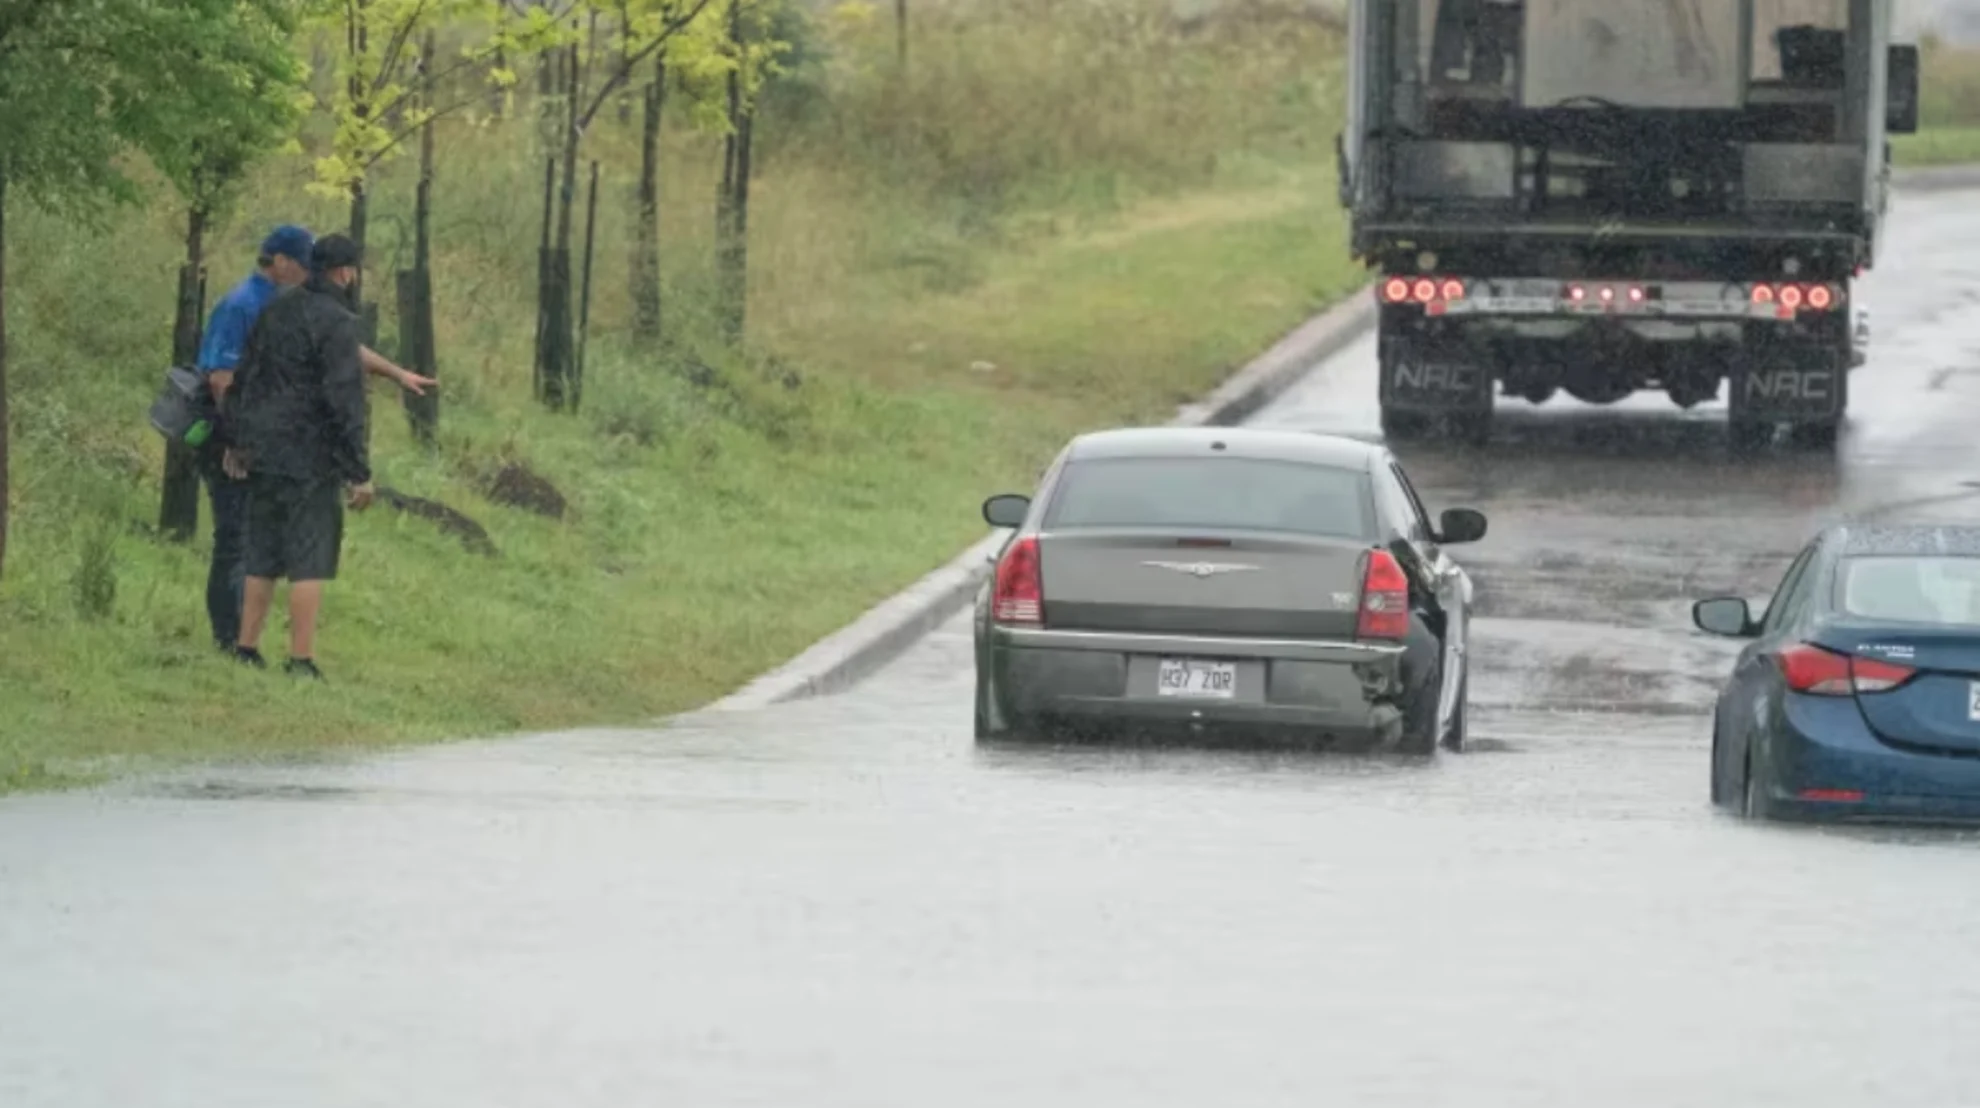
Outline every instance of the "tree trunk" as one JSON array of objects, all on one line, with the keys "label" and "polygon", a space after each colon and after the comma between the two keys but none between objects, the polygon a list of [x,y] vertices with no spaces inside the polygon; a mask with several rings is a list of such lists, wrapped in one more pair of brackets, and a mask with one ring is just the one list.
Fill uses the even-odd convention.
[{"label": "tree trunk", "polygon": [[562,410],[567,404],[573,353],[573,324],[571,306],[571,250],[575,193],[575,173],[581,138],[578,115],[581,86],[577,49],[574,45],[566,53],[566,107],[562,141],[563,163],[557,198],[557,225],[550,258],[549,279],[543,293],[548,332],[545,344],[545,402],[554,409]]},{"label": "tree trunk", "polygon": [[[498,120],[505,118],[509,90],[491,83],[490,88],[490,110],[493,117]],[[497,70],[504,70],[508,69],[506,52],[498,47],[495,54],[494,64]]]},{"label": "tree trunk", "polygon": [[[181,270],[172,347],[173,365],[191,365],[197,361],[202,332],[204,303],[204,235],[210,216],[197,201],[188,214],[185,263]],[[167,441],[159,518],[160,532],[171,541],[186,542],[197,529],[199,510],[199,477],[196,467],[196,451],[181,442]]]},{"label": "tree trunk", "polygon": [[638,236],[634,248],[632,281],[636,334],[644,340],[656,340],[661,332],[661,293],[659,267],[659,192],[660,142],[664,104],[666,72],[665,60],[663,56],[656,61],[654,79],[645,89],[641,139],[642,162],[637,195]]},{"label": "tree trunk", "polygon": [[745,104],[739,126],[738,139],[737,176],[732,204],[733,235],[733,281],[732,333],[734,342],[741,343],[745,335],[748,303],[748,231],[753,145],[754,104]]},{"label": "tree trunk", "polygon": [[895,6],[897,41],[897,65],[904,74],[908,65],[909,50],[908,39],[908,0],[895,0]]},{"label": "tree trunk", "polygon": [[4,576],[5,555],[7,546],[9,492],[9,430],[10,420],[8,399],[5,291],[5,257],[6,247],[5,220],[7,189],[7,178],[4,166],[0,166],[0,576]]},{"label": "tree trunk", "polygon": [[[742,341],[745,323],[747,290],[746,267],[746,235],[748,180],[750,168],[751,113],[745,103],[741,74],[732,69],[727,78],[727,100],[729,131],[724,147],[724,163],[717,208],[718,279],[721,301],[721,319],[725,339],[734,346]],[[740,1],[732,0],[730,11],[730,38],[740,57],[744,47]]]},{"label": "tree trunk", "polygon": [[[401,364],[424,377],[437,378],[437,360],[434,343],[430,240],[431,190],[435,168],[434,126],[431,120],[422,126],[420,149],[420,173],[416,191],[414,260],[409,279],[410,288],[401,290],[400,303]],[[435,391],[422,396],[403,391],[404,404],[415,436],[424,446],[434,445],[439,417],[439,397]],[[436,46],[435,33],[429,29],[423,42],[421,68],[424,79],[422,97],[426,108],[435,103],[432,77]]]},{"label": "tree trunk", "polygon": [[[361,180],[351,186],[351,197],[347,235],[357,246],[361,255],[365,248],[368,231],[368,191],[366,183]],[[362,304],[362,265],[351,287],[350,294],[354,304]]]}]

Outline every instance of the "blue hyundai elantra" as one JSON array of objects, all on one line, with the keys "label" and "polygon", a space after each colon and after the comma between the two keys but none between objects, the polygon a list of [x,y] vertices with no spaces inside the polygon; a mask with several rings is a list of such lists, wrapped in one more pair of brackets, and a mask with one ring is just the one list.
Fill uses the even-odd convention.
[{"label": "blue hyundai elantra", "polygon": [[1711,784],[1712,803],[1757,819],[1980,822],[1980,527],[1961,525],[1843,525],[1829,528],[1814,538],[1789,566],[1763,617],[1756,621],[1741,597],[1699,600],[1692,609],[1695,624],[1713,634],[1749,639],[1717,700],[1713,728]]}]

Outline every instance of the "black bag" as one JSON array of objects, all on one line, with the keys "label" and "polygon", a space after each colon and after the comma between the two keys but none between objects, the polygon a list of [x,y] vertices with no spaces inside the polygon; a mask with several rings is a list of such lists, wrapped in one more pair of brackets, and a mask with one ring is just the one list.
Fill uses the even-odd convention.
[{"label": "black bag", "polygon": [[211,437],[217,423],[218,412],[204,377],[191,367],[175,366],[167,372],[163,386],[150,409],[150,425],[168,440],[180,442],[195,448],[201,446]]}]

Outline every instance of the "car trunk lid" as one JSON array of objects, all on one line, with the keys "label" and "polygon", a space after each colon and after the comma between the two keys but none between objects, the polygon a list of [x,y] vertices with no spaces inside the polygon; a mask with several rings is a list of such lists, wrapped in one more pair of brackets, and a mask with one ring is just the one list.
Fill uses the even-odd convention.
[{"label": "car trunk lid", "polygon": [[1370,545],[1357,540],[1300,535],[1258,533],[1197,536],[1162,529],[1104,528],[1041,535],[1043,592],[1050,625],[1056,629],[1165,634],[1354,639],[1363,578]]},{"label": "car trunk lid", "polygon": [[[1863,662],[1873,663],[1870,671],[1885,679],[1866,683],[1859,675],[1853,694],[1866,722],[1878,738],[1897,744],[1956,754],[1980,755],[1980,628],[1875,628],[1842,624],[1821,632],[1817,644],[1851,657],[1860,670]],[[1900,679],[1894,687],[1875,688],[1892,676]]]}]

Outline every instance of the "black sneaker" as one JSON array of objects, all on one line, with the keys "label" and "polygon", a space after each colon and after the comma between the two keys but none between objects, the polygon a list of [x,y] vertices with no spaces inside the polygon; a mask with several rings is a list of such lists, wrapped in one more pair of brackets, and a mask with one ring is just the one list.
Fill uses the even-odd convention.
[{"label": "black sneaker", "polygon": [[258,669],[265,669],[267,665],[266,660],[257,648],[236,646],[232,650],[233,657],[237,661]]},{"label": "black sneaker", "polygon": [[290,676],[301,677],[319,681],[325,680],[325,676],[311,658],[290,658],[284,666],[284,672]]}]

